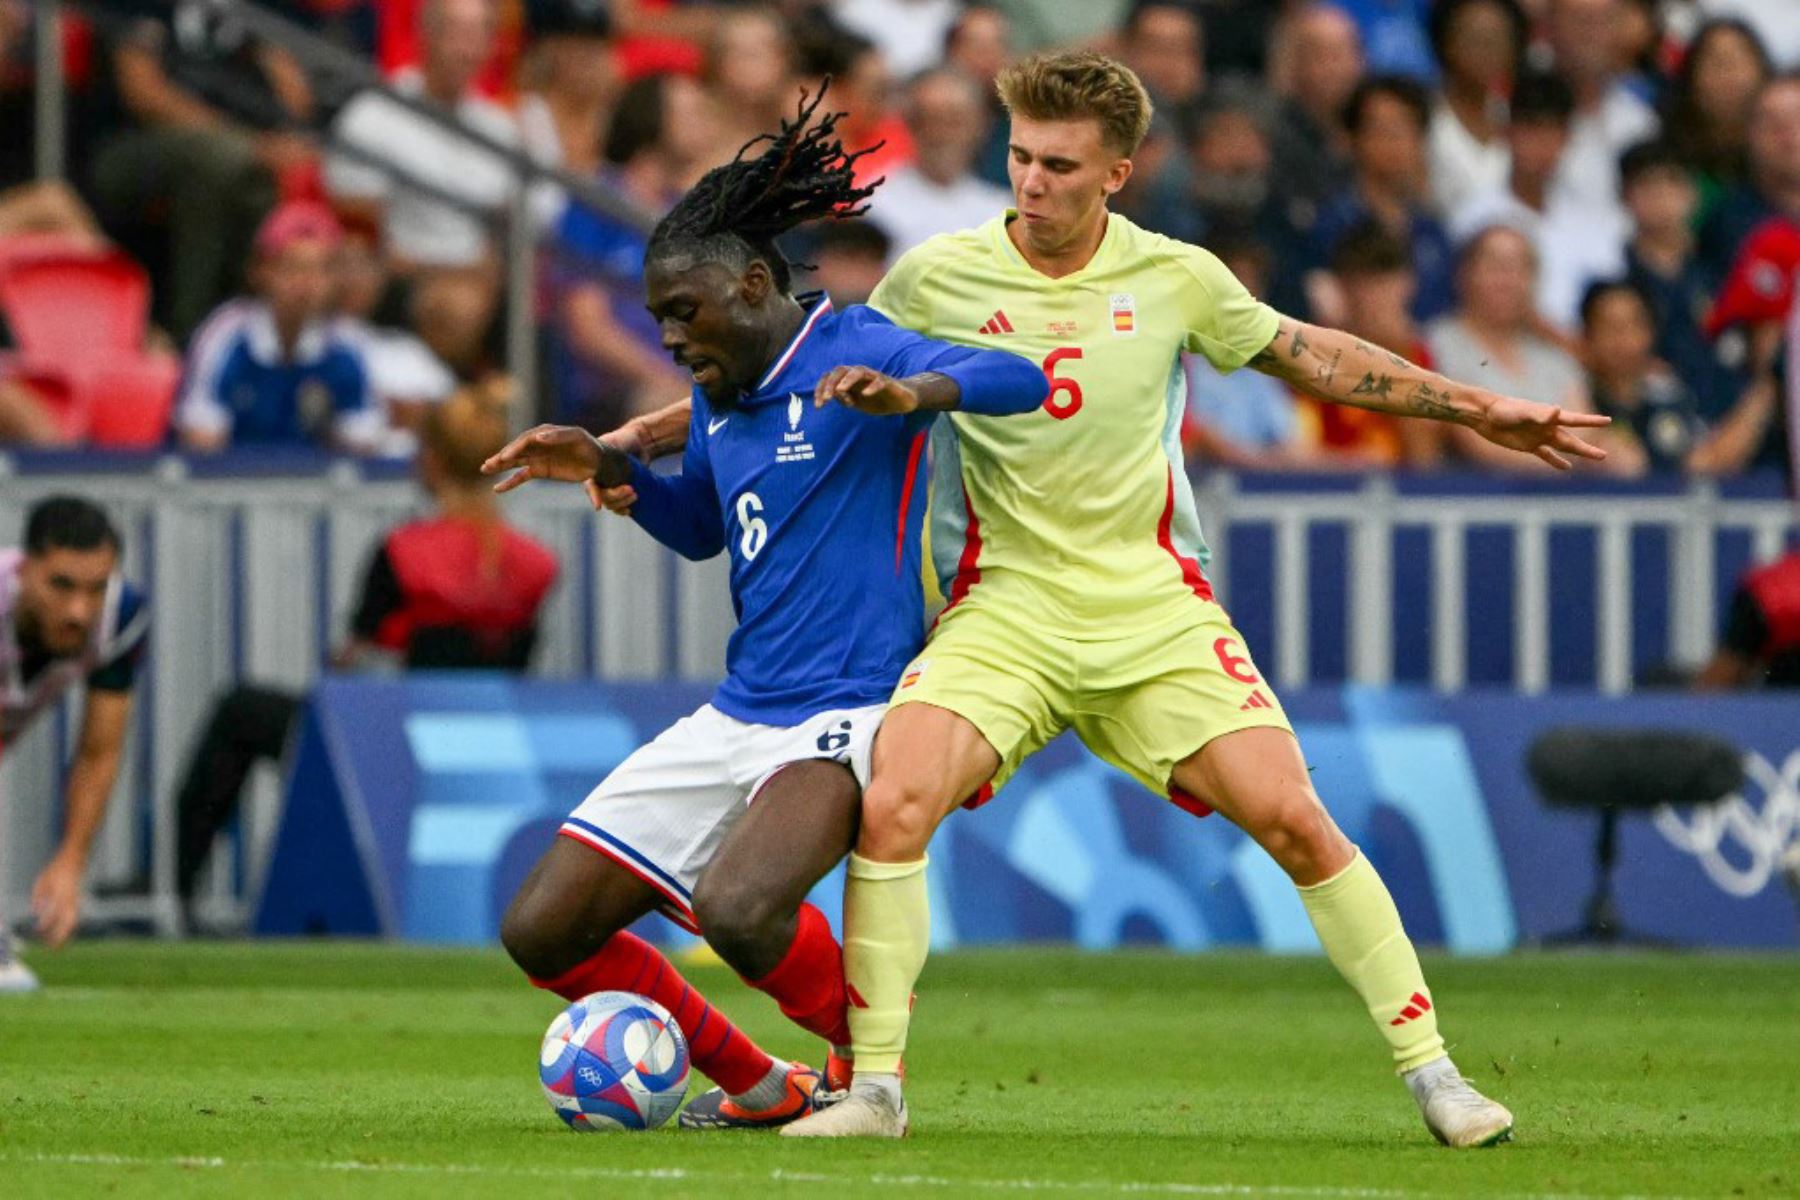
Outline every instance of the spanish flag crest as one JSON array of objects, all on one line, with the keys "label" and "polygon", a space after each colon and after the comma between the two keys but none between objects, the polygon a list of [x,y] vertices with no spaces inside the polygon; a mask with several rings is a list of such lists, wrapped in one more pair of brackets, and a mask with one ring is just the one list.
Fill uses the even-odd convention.
[{"label": "spanish flag crest", "polygon": [[1135,297],[1130,293],[1112,294],[1110,300],[1112,331],[1116,336],[1134,336],[1136,331],[1135,324]]}]

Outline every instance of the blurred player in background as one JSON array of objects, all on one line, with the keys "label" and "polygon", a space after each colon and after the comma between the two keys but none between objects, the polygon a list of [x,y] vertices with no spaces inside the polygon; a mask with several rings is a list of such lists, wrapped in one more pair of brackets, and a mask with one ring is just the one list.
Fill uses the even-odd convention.
[{"label": "blurred player in background", "polygon": [[[1008,353],[934,343],[861,306],[838,313],[822,294],[793,295],[789,266],[773,240],[807,219],[854,216],[872,188],[855,186],[856,159],[835,139],[836,114],[814,119],[822,91],[757,154],[711,171],[658,225],[646,250],[646,297],[666,348],[695,381],[682,474],[666,479],[576,427],[541,427],[513,441],[488,469],[519,468],[498,490],[540,478],[635,489],[634,518],[657,539],[696,561],[727,551],[737,627],[727,649],[727,675],[710,702],[633,753],[572,813],[502,921],[503,944],[536,985],[571,1000],[612,988],[646,994],[669,1010],[688,1039],[695,1065],[720,1086],[689,1103],[679,1120],[688,1129],[771,1127],[810,1113],[820,1073],[773,1059],[707,1003],[660,953],[625,927],[655,909],[708,939],[722,957],[801,1025],[842,1053],[850,1040],[841,947],[806,893],[850,851],[872,742],[894,684],[924,638],[919,534],[926,500],[918,478],[935,412],[1026,413],[1038,407],[1048,386],[1034,364]],[[889,415],[874,421],[817,400],[855,395]],[[834,1091],[848,1082],[827,1066]]]},{"label": "blurred player in background", "polygon": [[[34,881],[30,900],[37,933],[48,946],[59,947],[75,930],[80,918],[82,881],[92,843],[102,823],[118,769],[131,708],[131,690],[147,639],[149,616],[143,596],[119,575],[120,537],[103,511],[87,500],[55,496],[33,506],[27,518],[24,548],[0,550],[0,752],[20,738],[37,717],[60,702],[69,689],[85,681],[86,693],[77,749],[66,778],[64,832],[56,851]],[[36,990],[38,980],[15,956],[5,915],[0,913],[0,992]]]}]

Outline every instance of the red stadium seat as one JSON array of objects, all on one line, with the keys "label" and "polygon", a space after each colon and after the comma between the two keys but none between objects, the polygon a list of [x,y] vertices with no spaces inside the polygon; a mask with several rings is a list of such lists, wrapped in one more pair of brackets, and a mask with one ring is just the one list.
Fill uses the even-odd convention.
[{"label": "red stadium seat", "polygon": [[0,355],[0,379],[16,381],[28,385],[32,396],[49,414],[60,437],[69,442],[79,441],[87,435],[90,422],[85,400],[62,374],[53,372],[35,372],[13,355]]},{"label": "red stadium seat", "polygon": [[96,446],[124,448],[153,448],[162,445],[167,435],[181,371],[180,362],[167,355],[143,357],[111,364],[97,371],[93,380],[94,401],[87,413],[87,438]]},{"label": "red stadium seat", "polygon": [[0,241],[0,307],[17,347],[9,372],[32,381],[55,409],[66,435],[106,445],[149,446],[159,444],[165,435],[180,371],[174,358],[145,351],[150,296],[148,278],[140,266],[117,249],[93,249],[53,236],[27,236]]}]

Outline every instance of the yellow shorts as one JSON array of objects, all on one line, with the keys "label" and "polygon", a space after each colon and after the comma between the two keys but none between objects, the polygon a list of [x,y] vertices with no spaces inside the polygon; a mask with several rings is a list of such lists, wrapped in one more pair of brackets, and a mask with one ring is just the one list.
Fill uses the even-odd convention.
[{"label": "yellow shorts", "polygon": [[1088,748],[1156,793],[1203,813],[1205,806],[1170,789],[1173,768],[1217,736],[1251,727],[1291,728],[1277,697],[1255,667],[1241,637],[1220,605],[1197,598],[1154,624],[1105,641],[1069,639],[977,604],[959,604],[943,613],[927,645],[903,673],[890,704],[925,702],[953,711],[973,723],[1001,757],[991,788],[997,791],[1024,760],[1066,728],[1073,728]]}]

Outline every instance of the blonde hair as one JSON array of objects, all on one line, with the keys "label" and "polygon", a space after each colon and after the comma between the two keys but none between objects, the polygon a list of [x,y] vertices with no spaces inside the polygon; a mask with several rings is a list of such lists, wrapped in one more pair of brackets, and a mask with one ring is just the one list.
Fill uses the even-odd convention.
[{"label": "blonde hair", "polygon": [[1008,113],[1036,120],[1068,120],[1091,119],[1099,122],[1104,143],[1125,157],[1136,151],[1148,132],[1153,111],[1151,99],[1135,72],[1119,61],[1095,52],[1066,52],[1030,56],[1004,69],[995,84]]},{"label": "blonde hair", "polygon": [[480,469],[483,462],[504,447],[508,439],[508,411],[512,397],[510,382],[502,376],[491,380],[462,387],[446,400],[430,408],[425,415],[422,431],[423,443],[432,451],[448,480],[460,484],[476,484],[483,480]]}]

